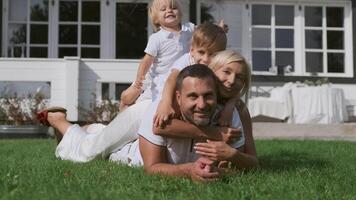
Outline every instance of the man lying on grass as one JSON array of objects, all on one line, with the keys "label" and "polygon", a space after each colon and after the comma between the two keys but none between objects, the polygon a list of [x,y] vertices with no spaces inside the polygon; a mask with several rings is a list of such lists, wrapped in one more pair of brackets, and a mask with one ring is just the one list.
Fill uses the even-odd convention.
[{"label": "man lying on grass", "polygon": [[[176,85],[175,111],[176,115],[173,120],[164,127],[153,127],[153,118],[159,102],[154,102],[145,115],[139,131],[139,153],[133,142],[127,150],[122,150],[109,156],[111,160],[126,161],[122,159],[127,154],[132,155],[127,162],[131,164],[138,164],[143,162],[144,168],[147,173],[187,177],[203,182],[217,179],[220,175],[220,168],[226,166],[227,162],[231,162],[237,168],[249,169],[257,166],[258,162],[250,128],[251,124],[247,125],[243,124],[247,131],[247,135],[245,138],[246,133],[242,133],[240,139],[236,140],[236,135],[221,134],[211,125],[217,122],[218,118],[217,113],[217,81],[213,72],[207,66],[196,64],[183,69],[179,74]],[[232,126],[236,128],[242,125],[239,115],[235,109],[232,122]],[[228,145],[223,141],[215,141],[205,140],[208,138],[219,138],[231,143]],[[248,114],[246,109],[243,113],[242,122],[248,122]],[[136,150],[136,154],[130,154]],[[236,141],[229,141],[234,138]],[[228,136],[223,139],[223,135]],[[199,158],[199,154],[204,155]]]},{"label": "man lying on grass", "polygon": [[[155,101],[147,113],[144,121],[139,131],[139,139],[129,143],[117,151],[110,155],[110,160],[124,163],[134,166],[139,166],[143,165],[146,172],[153,174],[160,174],[191,178],[200,181],[209,181],[217,179],[220,175],[220,168],[225,166],[228,161],[238,168],[248,169],[258,166],[251,128],[251,123],[246,106],[239,108],[240,116],[235,109],[232,125],[235,129],[235,134],[225,134],[213,125],[217,120],[217,82],[214,74],[207,66],[196,64],[183,69],[179,74],[177,81],[175,100],[174,104],[176,115],[173,120],[164,127],[157,127],[153,128],[153,119],[158,103]],[[49,124],[58,130],[68,122],[65,118],[65,113],[60,112],[50,112],[46,118]],[[241,126],[241,120],[243,129],[241,129],[242,134],[239,140],[231,141],[239,134],[236,134],[237,127]],[[59,131],[64,134],[63,140],[65,138],[65,131]],[[161,136],[154,134],[169,135],[171,136]],[[228,142],[230,145],[226,144],[224,141]],[[200,159],[198,154],[202,155]],[[75,152],[67,152],[70,154]]]}]

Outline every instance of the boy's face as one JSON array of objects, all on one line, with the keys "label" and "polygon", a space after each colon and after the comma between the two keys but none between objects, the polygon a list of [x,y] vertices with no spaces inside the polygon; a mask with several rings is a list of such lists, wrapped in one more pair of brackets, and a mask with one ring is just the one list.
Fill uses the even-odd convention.
[{"label": "boy's face", "polygon": [[207,48],[201,47],[192,46],[190,50],[190,53],[194,60],[196,64],[200,64],[209,65],[211,60],[212,54],[205,49]]}]

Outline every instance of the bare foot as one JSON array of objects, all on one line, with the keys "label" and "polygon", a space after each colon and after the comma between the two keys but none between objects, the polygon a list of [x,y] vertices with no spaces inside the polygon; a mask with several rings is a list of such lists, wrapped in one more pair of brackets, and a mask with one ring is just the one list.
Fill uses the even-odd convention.
[{"label": "bare foot", "polygon": [[51,126],[59,131],[61,135],[65,135],[64,134],[67,130],[72,124],[66,120],[66,114],[62,112],[49,112],[47,117],[47,121],[49,122]]}]

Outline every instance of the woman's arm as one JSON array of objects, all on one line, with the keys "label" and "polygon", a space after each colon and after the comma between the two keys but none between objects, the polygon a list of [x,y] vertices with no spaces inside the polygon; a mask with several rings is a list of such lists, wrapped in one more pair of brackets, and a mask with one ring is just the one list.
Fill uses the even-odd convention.
[{"label": "woman's arm", "polygon": [[218,161],[228,161],[232,162],[237,169],[250,169],[255,168],[259,166],[258,160],[256,155],[256,151],[252,134],[252,124],[250,116],[247,108],[242,101],[237,105],[244,131],[245,141],[245,145],[238,149],[233,148],[227,144],[223,142],[219,141],[207,141],[207,143],[197,143],[194,148],[198,154],[209,157],[211,160]]},{"label": "woman's arm", "polygon": [[238,168],[247,169],[259,167],[259,162],[258,162],[256,150],[253,136],[252,131],[252,121],[247,107],[243,101],[239,101],[237,105],[237,109],[239,112],[243,127],[244,131],[245,140],[245,144],[242,150],[237,152],[235,158],[236,161],[234,162]]}]

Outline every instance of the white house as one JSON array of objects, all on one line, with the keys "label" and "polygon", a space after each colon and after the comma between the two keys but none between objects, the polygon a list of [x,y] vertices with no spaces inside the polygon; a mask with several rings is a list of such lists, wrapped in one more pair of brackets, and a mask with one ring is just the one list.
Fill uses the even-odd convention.
[{"label": "white house", "polygon": [[[118,92],[134,80],[137,67],[148,37],[153,32],[147,16],[147,0],[1,0],[0,30],[0,81],[25,81],[46,83],[51,86],[50,93],[51,103],[68,107],[70,120],[78,120],[77,106],[81,104],[86,107],[93,91],[98,97],[107,96],[118,100]],[[316,80],[326,77],[336,88],[342,88],[348,104],[356,106],[356,55],[353,48],[356,44],[356,1],[345,0],[181,0],[184,12],[184,22],[189,20],[198,24],[206,20],[215,22],[223,18],[229,26],[228,48],[241,52],[251,63],[253,72],[253,91],[264,90],[293,81]],[[355,110],[350,114],[356,116]]]}]

